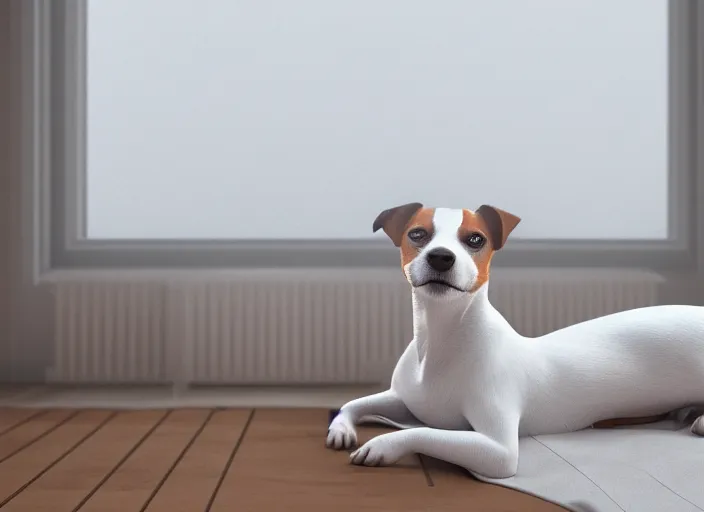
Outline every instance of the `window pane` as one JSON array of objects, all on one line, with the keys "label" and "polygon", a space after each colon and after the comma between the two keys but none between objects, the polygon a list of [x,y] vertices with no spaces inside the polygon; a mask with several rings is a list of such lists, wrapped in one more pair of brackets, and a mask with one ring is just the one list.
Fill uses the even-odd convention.
[{"label": "window pane", "polygon": [[514,236],[522,238],[661,239],[667,237],[667,0],[445,0],[437,3],[424,0],[259,0],[253,1],[215,0],[99,0],[88,4],[88,236],[94,238],[358,238],[371,236],[371,223],[381,209],[416,200],[428,205],[475,208],[489,202],[524,218]]}]

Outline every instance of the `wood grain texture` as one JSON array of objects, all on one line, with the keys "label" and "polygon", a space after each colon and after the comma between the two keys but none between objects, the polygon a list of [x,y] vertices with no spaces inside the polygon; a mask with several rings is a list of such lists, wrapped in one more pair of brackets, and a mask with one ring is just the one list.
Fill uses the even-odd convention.
[{"label": "wood grain texture", "polygon": [[20,512],[24,511],[45,512],[71,510],[100,483],[102,478],[112,470],[126,453],[164,416],[165,412],[149,411],[120,412],[47,472],[29,486],[20,494],[3,508],[2,512]]},{"label": "wood grain texture", "polygon": [[[369,468],[349,465],[347,452],[331,451],[324,446],[329,411],[322,409],[183,409],[172,411],[53,410],[15,414],[10,410],[7,425],[16,425],[0,437],[0,472],[0,512],[198,512],[315,511],[319,510],[356,511],[531,512],[556,512],[564,509],[534,497],[494,485],[482,484],[453,466],[424,457],[410,456],[391,467]],[[360,428],[360,443],[390,429]]]},{"label": "wood grain texture", "polygon": [[147,507],[147,512],[188,512],[205,510],[216,492],[218,483],[226,466],[232,450],[237,444],[243,432],[251,413],[249,410],[226,410],[215,412],[206,426]]},{"label": "wood grain texture", "polygon": [[204,410],[177,410],[170,414],[165,420],[139,448],[95,493],[81,508],[81,512],[136,512],[144,510],[171,470],[174,464],[178,463],[184,451],[209,419],[211,411]]},{"label": "wood grain texture", "polygon": [[112,414],[108,411],[81,411],[49,434],[3,462],[0,466],[0,509],[5,510],[9,508],[12,501],[22,494],[32,483],[41,477],[70,453],[73,449],[95,433],[96,429],[100,428],[101,424],[109,419]]},{"label": "wood grain texture", "polygon": [[11,408],[2,407],[4,408],[0,408],[0,436],[2,436],[8,432],[13,430],[32,418],[40,416],[46,412],[29,409]]},{"label": "wood grain texture", "polygon": [[0,437],[0,463],[10,458],[50,434],[66,422],[78,414],[78,411],[64,409],[62,410],[54,410],[31,416],[25,421],[8,431]]},{"label": "wood grain texture", "polygon": [[[395,510],[426,510],[426,506],[419,507],[427,499],[430,491],[416,457],[406,460],[394,467],[378,468],[366,468],[349,465],[347,453],[328,450],[324,445],[328,419],[326,410],[257,410],[212,507],[212,512],[231,511],[234,503],[239,510],[287,510],[291,512],[309,510],[387,510],[392,502]],[[362,432],[362,441],[370,437],[369,432]]]}]

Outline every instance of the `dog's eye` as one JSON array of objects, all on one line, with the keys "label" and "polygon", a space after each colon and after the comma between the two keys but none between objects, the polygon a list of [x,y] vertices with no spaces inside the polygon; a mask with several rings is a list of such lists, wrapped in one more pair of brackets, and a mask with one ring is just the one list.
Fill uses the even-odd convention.
[{"label": "dog's eye", "polygon": [[485,238],[481,235],[477,233],[472,233],[474,234],[469,235],[466,240],[466,244],[471,248],[477,250],[481,248],[485,243]]},{"label": "dog's eye", "polygon": [[425,229],[421,228],[416,228],[409,231],[408,234],[409,239],[415,242],[421,242],[427,238],[428,233]]}]

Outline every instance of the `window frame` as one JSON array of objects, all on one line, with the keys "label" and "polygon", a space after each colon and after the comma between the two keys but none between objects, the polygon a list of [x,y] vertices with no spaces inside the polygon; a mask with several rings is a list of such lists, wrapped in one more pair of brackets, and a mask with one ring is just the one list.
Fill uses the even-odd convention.
[{"label": "window frame", "polygon": [[[365,267],[398,266],[398,253],[387,240],[94,240],[85,238],[86,200],[86,124],[85,120],[87,5],[86,0],[29,0],[23,3],[24,91],[29,91],[24,106],[29,124],[25,132],[40,208],[37,226],[41,270],[123,268]],[[512,239],[495,257],[495,264],[514,267],[637,267],[656,271],[697,270],[704,243],[703,208],[697,205],[697,190],[702,187],[701,160],[696,142],[699,138],[702,114],[702,7],[695,0],[669,0],[668,31],[669,50],[668,196],[668,240],[570,240]]]}]

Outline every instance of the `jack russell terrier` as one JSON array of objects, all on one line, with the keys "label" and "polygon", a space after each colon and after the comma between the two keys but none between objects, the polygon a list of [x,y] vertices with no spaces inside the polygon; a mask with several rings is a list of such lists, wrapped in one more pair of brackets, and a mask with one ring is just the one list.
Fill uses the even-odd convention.
[{"label": "jack russell terrier", "polygon": [[[475,211],[456,209],[431,209],[415,202],[383,211],[374,222],[373,231],[383,230],[400,250],[402,269],[412,288],[414,337],[394,368],[390,389],[346,403],[329,426],[326,445],[336,450],[356,447],[355,425],[371,418],[403,429],[375,437],[350,454],[350,463],[369,466],[390,465],[409,454],[418,453],[440,459],[489,478],[509,478],[517,472],[519,437],[581,430],[604,420],[655,415],[704,403],[704,308],[693,306],[654,306],[617,313],[570,326],[535,339],[520,336],[488,300],[489,269],[494,252],[502,248],[520,218],[487,204]],[[704,436],[704,416],[697,417],[690,430]]]}]

